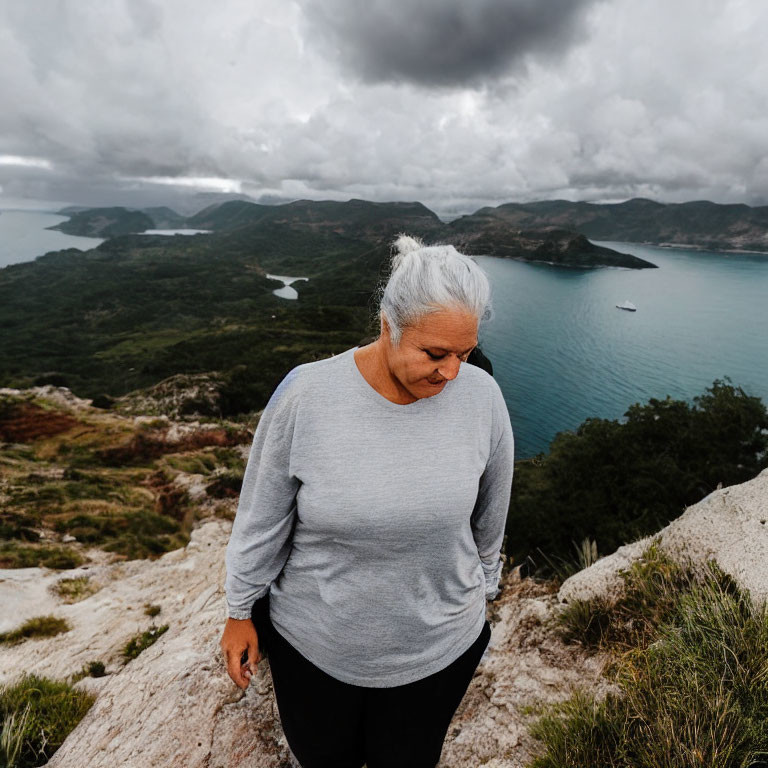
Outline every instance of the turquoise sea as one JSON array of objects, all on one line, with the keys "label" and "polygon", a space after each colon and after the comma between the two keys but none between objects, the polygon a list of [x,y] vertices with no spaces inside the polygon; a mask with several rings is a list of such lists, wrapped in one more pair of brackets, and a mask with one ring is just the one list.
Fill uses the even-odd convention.
[{"label": "turquoise sea", "polygon": [[[717,378],[730,377],[733,384],[768,402],[768,255],[704,252],[624,243],[602,242],[609,247],[647,259],[660,268],[639,270],[607,268],[575,269],[478,256],[477,260],[492,280],[495,317],[480,329],[480,345],[493,362],[494,374],[504,393],[516,438],[516,456],[521,459],[546,450],[557,431],[576,428],[587,416],[620,419],[631,404],[669,396],[690,401]],[[637,307],[637,312],[623,311],[615,307],[627,299]]]}]

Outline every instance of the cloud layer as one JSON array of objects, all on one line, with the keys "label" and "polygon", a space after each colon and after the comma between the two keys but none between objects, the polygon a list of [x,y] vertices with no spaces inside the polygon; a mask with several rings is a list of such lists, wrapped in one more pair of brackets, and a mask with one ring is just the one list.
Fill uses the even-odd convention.
[{"label": "cloud layer", "polygon": [[427,87],[442,86],[482,86],[488,81],[520,67],[528,55],[560,57],[583,30],[583,13],[593,0],[501,0],[423,0],[408,5],[387,0],[368,0],[363,3],[351,3],[347,0],[304,0],[306,39],[320,49],[336,55],[351,78],[374,82],[410,82]]},{"label": "cloud layer", "polygon": [[404,1],[360,0],[223,0],[215,6],[200,0],[102,0],[97,4],[66,0],[41,7],[21,0],[0,4],[0,202],[25,197],[92,204],[158,203],[195,189],[240,191],[261,199],[350,198],[420,200],[441,213],[458,213],[505,201],[550,198],[612,200],[641,195],[663,200],[705,199],[768,203],[768,54],[763,42],[768,6],[760,0],[679,0],[673,5],[657,0],[551,0]]}]

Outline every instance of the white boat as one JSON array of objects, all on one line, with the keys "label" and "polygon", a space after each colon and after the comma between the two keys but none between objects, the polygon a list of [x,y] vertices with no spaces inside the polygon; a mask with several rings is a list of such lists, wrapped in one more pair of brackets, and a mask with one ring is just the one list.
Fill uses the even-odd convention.
[{"label": "white boat", "polygon": [[636,306],[632,303],[627,300],[620,304],[615,305],[617,308],[629,311],[635,311],[637,310]]}]

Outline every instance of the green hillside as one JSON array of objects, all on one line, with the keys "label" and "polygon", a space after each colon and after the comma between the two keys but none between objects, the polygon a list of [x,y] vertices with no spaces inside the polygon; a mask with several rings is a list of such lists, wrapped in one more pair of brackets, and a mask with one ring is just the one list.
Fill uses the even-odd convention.
[{"label": "green hillside", "polygon": [[493,218],[519,228],[561,227],[577,231],[592,239],[676,245],[689,245],[716,250],[745,250],[768,251],[768,206],[752,207],[741,204],[718,204],[707,201],[696,201],[677,204],[663,204],[645,199],[636,198],[619,204],[598,204],[558,200],[527,203],[509,203],[493,208],[484,208],[469,217],[462,217],[457,223],[474,217]]},{"label": "green hillside", "polygon": [[132,233],[136,233],[155,228],[155,221],[144,212],[118,207],[109,208],[98,208],[72,212],[68,221],[49,227],[49,229],[62,231],[68,234],[87,237],[106,238]]}]

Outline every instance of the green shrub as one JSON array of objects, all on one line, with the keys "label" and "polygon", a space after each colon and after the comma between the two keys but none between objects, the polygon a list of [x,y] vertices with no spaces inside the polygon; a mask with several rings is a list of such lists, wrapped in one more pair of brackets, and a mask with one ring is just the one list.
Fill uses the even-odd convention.
[{"label": "green shrub", "polygon": [[[93,704],[95,697],[73,688],[70,684],[30,674],[24,676],[17,682],[0,688],[0,720],[4,726],[0,740],[0,760],[9,768],[32,768],[43,765],[48,761]],[[18,748],[13,757],[14,745]]]},{"label": "green shrub", "polygon": [[16,629],[6,632],[0,633],[0,643],[9,644],[17,644],[30,638],[55,636],[72,628],[65,619],[51,615],[46,616],[34,617],[27,620]]},{"label": "green shrub", "polygon": [[2,515],[0,519],[0,540],[17,539],[31,542],[35,542],[39,541],[39,533],[33,528],[37,523],[35,518],[27,514],[9,511]]},{"label": "green shrub", "polygon": [[718,380],[691,404],[683,401],[651,399],[646,405],[634,404],[625,413],[624,422],[593,418],[586,419],[575,432],[561,432],[552,440],[549,453],[516,463],[507,527],[508,539],[507,554],[518,564],[530,557],[538,571],[553,571],[551,561],[570,559],[573,543],[590,537],[601,552],[611,552],[623,544],[654,533],[718,487],[747,482],[768,465],[768,412],[761,400],[724,381]]},{"label": "green shrub", "polygon": [[160,636],[168,630],[169,625],[163,625],[159,627],[153,627],[131,638],[124,648],[123,655],[126,659],[134,659],[142,652],[155,643]]},{"label": "green shrub", "polygon": [[217,465],[216,456],[211,452],[203,451],[193,453],[173,454],[166,456],[164,460],[169,466],[178,471],[190,474],[201,474],[205,475],[214,471]]},{"label": "green shrub", "polygon": [[215,498],[237,498],[241,491],[244,474],[244,470],[228,470],[214,476],[212,480],[206,485],[206,493]]}]

